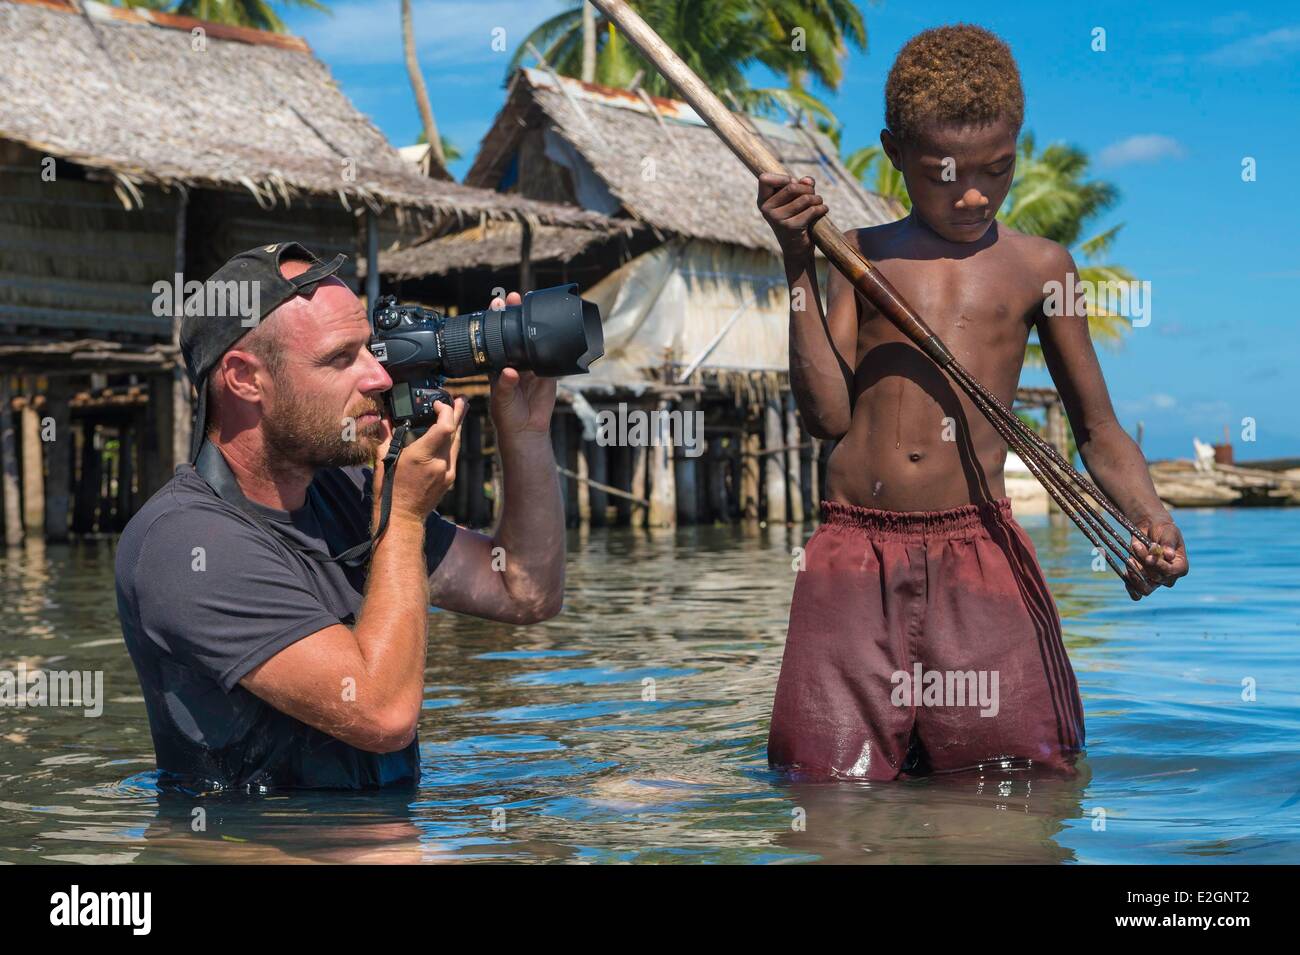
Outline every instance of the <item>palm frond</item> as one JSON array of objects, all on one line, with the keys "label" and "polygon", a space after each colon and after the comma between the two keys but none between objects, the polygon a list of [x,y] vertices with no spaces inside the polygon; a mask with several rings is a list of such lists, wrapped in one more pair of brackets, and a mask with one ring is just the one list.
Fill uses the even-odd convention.
[{"label": "palm frond", "polygon": [[555,46],[555,42],[558,37],[576,30],[581,35],[582,3],[578,2],[570,9],[561,12],[545,20],[531,31],[519,45],[509,62],[507,70],[507,75],[531,59],[529,43],[547,55],[548,64],[551,60],[545,51]]},{"label": "palm frond", "polygon": [[1078,248],[1083,257],[1090,259],[1109,254],[1116,236],[1123,227],[1125,223],[1120,223],[1079,244]]}]

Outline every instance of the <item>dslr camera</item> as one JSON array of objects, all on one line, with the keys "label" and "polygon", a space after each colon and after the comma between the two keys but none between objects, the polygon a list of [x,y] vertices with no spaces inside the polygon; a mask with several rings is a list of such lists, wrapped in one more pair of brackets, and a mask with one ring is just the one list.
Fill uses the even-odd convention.
[{"label": "dslr camera", "polygon": [[434,402],[452,403],[451,397],[442,387],[447,378],[461,378],[511,367],[547,378],[587,373],[591,362],[603,356],[603,334],[598,306],[579,297],[576,283],[525,293],[521,304],[448,317],[424,307],[399,305],[395,295],[378,298],[371,315],[372,335],[368,348],[393,379],[393,387],[383,396],[393,426],[406,423],[415,436],[423,434],[436,419]]}]

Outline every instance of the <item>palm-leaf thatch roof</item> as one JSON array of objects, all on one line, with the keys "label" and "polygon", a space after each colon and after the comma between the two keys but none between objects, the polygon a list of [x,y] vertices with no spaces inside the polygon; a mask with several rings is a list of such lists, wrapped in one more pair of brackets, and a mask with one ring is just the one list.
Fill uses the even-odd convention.
[{"label": "palm-leaf thatch roof", "polygon": [[[440,238],[434,238],[386,252],[380,259],[380,270],[384,276],[398,280],[423,278],[474,269],[510,269],[519,265],[521,257],[522,227],[519,223],[492,221]],[[530,250],[530,260],[533,264],[574,260],[587,250],[620,234],[635,234],[644,228],[630,222],[606,230],[586,229],[558,226],[543,226],[534,230]]]},{"label": "palm-leaf thatch roof", "polygon": [[139,8],[121,9],[83,0],[78,11],[69,0],[0,0],[0,138],[19,142],[42,153],[111,173],[118,181],[120,193],[141,202],[138,183],[247,189],[267,207],[300,194],[336,195],[345,206],[393,207],[431,214],[440,220],[521,219],[586,228],[604,226],[602,218],[578,210],[507,196],[422,176],[402,160],[375,125],[351,105],[326,68],[299,38],[201,22]]},{"label": "palm-leaf thatch roof", "polygon": [[[609,215],[624,213],[669,234],[778,252],[775,238],[757,210],[755,178],[686,103],[594,85],[534,69],[522,69],[513,76],[507,102],[483,141],[465,182],[487,188],[509,188],[518,174],[520,142],[528,130],[545,129],[544,156],[568,169],[576,198],[587,208]],[[820,132],[747,117],[795,176],[812,175],[836,218],[843,226],[869,226],[894,221],[904,213],[896,204],[866,190],[844,167],[833,144]]]}]

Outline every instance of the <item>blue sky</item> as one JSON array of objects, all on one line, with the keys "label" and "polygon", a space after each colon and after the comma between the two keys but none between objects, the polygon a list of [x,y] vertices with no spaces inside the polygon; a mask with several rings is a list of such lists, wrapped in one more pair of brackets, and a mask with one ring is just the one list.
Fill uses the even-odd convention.
[{"label": "blue sky", "polygon": [[[1116,184],[1122,200],[1092,231],[1125,224],[1110,258],[1151,283],[1151,324],[1133,329],[1120,350],[1101,352],[1102,363],[1121,422],[1132,432],[1139,419],[1145,424],[1144,450],[1152,458],[1190,455],[1192,435],[1217,442],[1229,425],[1238,460],[1300,455],[1300,368],[1295,301],[1300,292],[1300,245],[1295,238],[1300,185],[1300,10],[1268,5],[1262,10],[1195,3],[936,3],[862,5],[868,30],[868,51],[850,53],[839,92],[820,91],[843,123],[845,151],[875,142],[881,125],[883,85],[892,58],[908,38],[926,27],[961,21],[975,22],[1002,35],[1017,56],[1027,97],[1026,126],[1042,144],[1063,139],[1093,156],[1095,174]],[[441,131],[467,155],[452,170],[461,176],[502,102],[507,59],[533,26],[570,5],[567,0],[415,0],[414,15],[421,60]],[[334,16],[291,10],[284,19],[329,66],[346,94],[399,146],[413,142],[421,130],[403,64],[397,0],[333,3]],[[1242,182],[1243,157],[1256,159],[1257,181]],[[493,29],[504,28],[508,53],[492,51]],[[1256,421],[1256,442],[1242,442],[1242,418]],[[1106,52],[1091,50],[1095,27],[1106,30]],[[1024,384],[1047,384],[1046,372],[1026,371]]]}]

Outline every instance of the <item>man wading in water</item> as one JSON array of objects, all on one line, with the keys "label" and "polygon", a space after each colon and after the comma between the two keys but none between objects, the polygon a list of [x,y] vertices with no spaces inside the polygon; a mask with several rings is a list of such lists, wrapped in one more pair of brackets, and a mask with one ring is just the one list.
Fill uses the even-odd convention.
[{"label": "man wading in water", "polygon": [[[760,178],[758,204],[781,244],[791,294],[790,365],[792,388],[809,432],[838,443],[829,461],[821,525],[808,544],[792,602],[788,638],[771,721],[769,762],[804,775],[880,779],[1015,760],[1068,772],[1084,741],[1083,709],[1061,636],[1059,618],[1027,535],[1013,519],[1002,481],[1007,446],[973,403],[836,271],[831,272],[826,312],[819,299],[809,227],[827,211],[810,180],[767,174]],[[1048,290],[1065,287],[1076,266],[1062,245],[1011,230],[993,219],[1012,184],[1024,103],[1017,67],[1006,44],[979,27],[957,26],[925,31],[904,46],[888,77],[882,146],[906,181],[913,211],[897,223],[845,233],[847,238],[930,324],[961,362],[1005,404],[1014,397],[1029,334],[1036,328],[1048,367],[1062,396],[1082,457],[1098,485],[1158,547],[1133,547],[1143,567],[1128,588],[1136,600],[1188,571],[1182,537],[1154,491],[1142,454],[1116,420],[1082,313],[1053,314]],[[979,705],[929,707],[917,687],[896,705],[891,677],[920,669],[967,678],[996,673],[1001,700],[982,717]]]},{"label": "man wading in water", "polygon": [[[503,466],[504,508],[494,537],[457,528],[434,511],[453,480],[465,400],[437,405],[437,424],[403,450],[395,472],[387,527],[366,566],[328,561],[370,536],[386,476],[381,463],[392,435],[379,398],[393,383],[367,346],[372,331],[361,301],[334,275],[344,258],[325,265],[294,242],[241,252],[210,280],[259,283],[260,315],[185,316],[180,337],[187,368],[200,396],[190,462],[128,522],[116,554],[117,600],[124,638],[140,679],[163,785],[196,789],[412,785],[418,778],[417,722],[423,695],[429,605],[506,622],[529,623],[552,617],[561,607],[565,548],[563,510],[549,430],[556,383],[508,368],[492,380],[490,406]],[[220,497],[199,470],[227,489]]]}]

